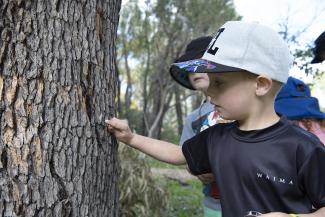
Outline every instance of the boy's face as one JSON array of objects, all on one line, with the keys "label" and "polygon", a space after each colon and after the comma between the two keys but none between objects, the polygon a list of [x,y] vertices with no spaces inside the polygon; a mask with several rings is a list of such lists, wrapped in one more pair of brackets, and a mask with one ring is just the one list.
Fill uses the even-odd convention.
[{"label": "boy's face", "polygon": [[210,84],[207,93],[211,98],[211,102],[216,106],[216,110],[220,112],[220,114],[224,119],[231,120],[242,120],[246,118],[249,114],[249,110],[252,105],[255,98],[255,79],[246,72],[228,72],[224,73],[209,73]]},{"label": "boy's face", "polygon": [[209,86],[209,78],[207,73],[190,73],[189,76],[189,80],[192,85],[196,91],[197,90],[198,90],[206,92]]}]

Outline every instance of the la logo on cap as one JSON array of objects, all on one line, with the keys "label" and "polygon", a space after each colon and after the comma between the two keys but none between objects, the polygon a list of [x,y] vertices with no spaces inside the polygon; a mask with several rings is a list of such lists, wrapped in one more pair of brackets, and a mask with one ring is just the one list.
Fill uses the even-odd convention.
[{"label": "la logo on cap", "polygon": [[211,42],[209,46],[209,48],[207,52],[212,55],[215,55],[219,48],[215,46],[214,46],[217,40],[220,35],[224,30],[226,28],[220,28],[215,34],[215,35]]}]

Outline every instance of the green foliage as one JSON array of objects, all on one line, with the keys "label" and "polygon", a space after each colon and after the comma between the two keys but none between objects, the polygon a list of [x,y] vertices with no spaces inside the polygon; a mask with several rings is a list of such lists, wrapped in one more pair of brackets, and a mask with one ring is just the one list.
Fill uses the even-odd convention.
[{"label": "green foliage", "polygon": [[[168,179],[170,178],[160,178],[158,181],[159,185],[164,186],[166,191],[168,195],[168,208],[165,216],[180,217],[199,217],[203,216],[203,207],[202,203],[203,197],[202,188],[202,184],[199,180],[194,178],[193,180],[179,182],[179,181]],[[147,162],[149,163],[150,167],[158,168],[181,169],[186,169],[187,166],[176,166],[161,162],[150,157],[146,157]]]},{"label": "green foliage", "polygon": [[121,171],[119,183],[119,189],[120,195],[119,199],[120,205],[120,217],[130,217],[139,216],[143,217],[160,216],[166,216],[165,212],[167,205],[167,193],[163,190],[164,186],[158,184],[153,178],[148,165],[145,160],[144,155],[137,151],[133,149],[122,144],[120,144],[119,149],[119,156],[121,164]]},{"label": "green foliage", "polygon": [[202,189],[202,184],[198,179],[194,179],[189,181],[185,184],[181,184],[177,181],[171,180],[167,180],[167,189],[169,196],[169,202],[170,206],[168,212],[166,216],[185,217],[203,217],[203,209],[202,202],[203,198]]},{"label": "green foliage", "polygon": [[203,212],[202,209],[202,201],[203,197],[202,190],[202,183],[196,179],[180,183],[180,182],[166,178],[161,178],[153,177],[150,171],[150,166],[154,166],[168,168],[179,168],[181,167],[165,164],[148,157],[136,150],[122,144],[119,145],[119,156],[121,164],[121,172],[119,182],[119,189],[120,195],[119,199],[120,207],[120,217],[132,217],[136,216],[147,217],[158,217],[162,216],[179,217],[201,217]]},{"label": "green foliage", "polygon": [[293,53],[294,57],[294,64],[298,66],[298,68],[304,71],[307,75],[312,73],[312,68],[310,62],[313,56],[310,48],[306,48],[308,49],[296,49]]},{"label": "green foliage", "polygon": [[186,1],[175,1],[179,4],[180,12],[184,14],[186,18],[185,21],[188,29],[192,29],[197,32],[201,32],[206,34],[212,32],[212,33],[224,23],[229,20],[238,20],[242,18],[236,14],[232,1],[222,0],[188,0]]},{"label": "green foliage", "polygon": [[150,157],[146,157],[146,160],[150,167],[153,168],[162,168],[179,169],[185,169],[188,167],[184,165],[179,166],[173,165],[163,162],[156,160]]},{"label": "green foliage", "polygon": [[311,65],[311,61],[313,57],[312,48],[313,50],[314,45],[310,45],[314,43],[312,42],[311,42],[307,45],[302,45],[299,41],[299,36],[309,27],[305,27],[302,31],[299,30],[293,33],[290,33],[289,23],[288,18],[284,20],[279,25],[280,29],[279,33],[282,37],[288,44],[290,48],[291,52],[293,56],[293,65],[297,67],[301,70],[307,75],[311,75],[314,77],[320,76],[324,74],[324,72],[322,72],[316,68]]},{"label": "green foliage", "polygon": [[130,107],[132,108],[129,108],[128,114],[126,114],[124,109],[122,108],[121,114],[119,114],[119,118],[124,119],[127,117],[129,124],[130,128],[136,132],[138,132],[136,133],[142,132],[141,125],[143,115],[142,111],[141,111],[136,108]]},{"label": "green foliage", "polygon": [[162,140],[168,141],[174,144],[178,144],[180,139],[179,134],[177,132],[177,127],[171,126],[166,124],[163,128],[162,130],[161,137]]},{"label": "green foliage", "polygon": [[[232,0],[185,0],[181,1],[175,0],[143,1],[131,0],[124,4],[121,11],[117,50],[118,56],[118,65],[121,75],[120,79],[126,80],[126,74],[131,68],[132,88],[135,94],[132,94],[132,100],[138,104],[145,114],[147,126],[149,129],[153,124],[162,105],[166,112],[169,108],[169,96],[173,94],[171,85],[175,85],[168,73],[170,64],[182,53],[187,43],[194,38],[205,35],[211,35],[222,24],[228,20],[236,20],[241,18],[235,12]],[[143,121],[136,124],[140,124],[138,128],[145,129]],[[182,88],[181,94],[189,93]],[[155,130],[160,132],[161,125]],[[161,121],[165,117],[159,117]],[[157,132],[152,135],[160,135]],[[173,136],[172,141],[176,140]]]},{"label": "green foliage", "polygon": [[131,55],[137,56],[138,53],[141,52],[142,42],[140,35],[144,33],[142,33],[143,29],[142,28],[141,29],[142,25],[143,14],[140,8],[139,9],[138,1],[130,1],[129,3],[124,6],[120,16],[121,18],[119,23],[118,36],[117,47],[118,45],[119,56],[121,55],[122,51],[122,49],[124,49]]},{"label": "green foliage", "polygon": [[[314,77],[318,77],[324,75],[324,72],[322,72],[311,65],[310,63],[313,57],[312,50],[311,46],[309,46],[302,48],[298,48],[294,50],[293,51],[292,53],[294,57],[294,65],[295,65],[307,75],[311,75]],[[294,42],[288,42],[291,44]]]}]

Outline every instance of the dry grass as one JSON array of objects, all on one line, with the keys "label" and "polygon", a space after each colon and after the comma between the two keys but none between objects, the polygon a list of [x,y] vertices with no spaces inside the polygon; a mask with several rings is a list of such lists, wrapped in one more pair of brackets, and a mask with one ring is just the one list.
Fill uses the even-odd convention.
[{"label": "dry grass", "polygon": [[138,216],[145,217],[164,216],[167,209],[167,193],[165,192],[161,183],[157,183],[153,177],[148,164],[145,160],[145,155],[123,144],[120,144],[119,149],[119,155],[121,167],[121,171],[119,185],[120,199],[119,197],[120,205],[120,217],[133,217]]}]

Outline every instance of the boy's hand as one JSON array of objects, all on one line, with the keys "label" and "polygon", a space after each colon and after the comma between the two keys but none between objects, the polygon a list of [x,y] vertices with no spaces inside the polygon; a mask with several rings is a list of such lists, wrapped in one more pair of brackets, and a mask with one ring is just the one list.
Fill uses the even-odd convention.
[{"label": "boy's hand", "polygon": [[[215,181],[214,175],[211,173],[204,173],[206,174],[196,175],[196,177],[204,184],[209,184]],[[186,168],[189,173],[193,175],[189,168],[188,167]]]},{"label": "boy's hand", "polygon": [[108,131],[114,134],[114,135],[117,139],[118,140],[129,145],[134,135],[129,127],[128,122],[127,120],[122,120],[115,118],[113,118],[109,120],[105,120],[105,122],[107,125]]},{"label": "boy's hand", "polygon": [[209,184],[215,181],[214,175],[211,173],[205,173],[207,174],[197,175],[197,178],[204,184]]}]

